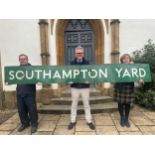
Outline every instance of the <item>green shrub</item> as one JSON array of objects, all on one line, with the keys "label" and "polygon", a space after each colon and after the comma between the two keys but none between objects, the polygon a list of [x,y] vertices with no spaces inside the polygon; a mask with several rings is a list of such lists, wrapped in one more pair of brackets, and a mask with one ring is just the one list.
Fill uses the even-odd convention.
[{"label": "green shrub", "polygon": [[153,110],[155,110],[155,102],[154,93],[150,91],[146,92],[137,91],[135,94],[135,103],[147,108]]},{"label": "green shrub", "polygon": [[150,65],[150,66],[152,81],[150,82],[145,83],[142,85],[141,86],[135,94],[135,102],[138,104],[150,109],[155,110],[155,45],[152,40],[149,39],[146,45],[143,46],[145,47],[140,50],[137,50],[133,52],[133,61],[136,63],[146,63]]}]

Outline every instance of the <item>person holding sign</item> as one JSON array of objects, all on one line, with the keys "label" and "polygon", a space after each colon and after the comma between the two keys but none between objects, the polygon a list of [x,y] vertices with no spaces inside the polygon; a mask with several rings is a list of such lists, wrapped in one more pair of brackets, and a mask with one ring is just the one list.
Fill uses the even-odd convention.
[{"label": "person holding sign", "polygon": [[[123,83],[115,83],[115,98],[118,103],[118,109],[120,116],[120,124],[122,127],[127,126],[125,127],[130,127],[130,124],[128,118],[129,118],[130,108],[130,104],[133,103],[134,99],[134,82],[125,82]],[[125,54],[121,56],[120,61],[123,64],[131,64],[133,63],[130,55],[129,54]],[[144,83],[144,80],[139,80],[140,83]]]},{"label": "person holding sign", "polygon": [[[71,108],[71,121],[69,125],[68,124],[68,129],[71,130],[76,124],[77,108],[78,104],[78,100],[81,95],[83,101],[85,113],[85,117],[87,122],[87,124],[90,128],[90,129],[94,130],[95,128],[94,124],[92,122],[92,118],[90,109],[89,98],[89,91],[90,84],[88,83],[72,83],[71,86],[72,103]],[[84,51],[83,47],[79,46],[75,48],[75,58],[71,63],[71,65],[88,65],[89,63],[84,57]]]},{"label": "person holding sign", "polygon": [[[17,84],[16,92],[17,96],[17,104],[19,116],[21,121],[21,125],[18,129],[18,132],[20,132],[22,131],[31,125],[31,133],[35,133],[37,131],[38,123],[38,116],[36,106],[36,85],[34,84]],[[24,54],[20,54],[22,55],[19,55],[19,60],[21,68],[22,67],[30,66],[30,64],[28,62],[28,56]]]}]

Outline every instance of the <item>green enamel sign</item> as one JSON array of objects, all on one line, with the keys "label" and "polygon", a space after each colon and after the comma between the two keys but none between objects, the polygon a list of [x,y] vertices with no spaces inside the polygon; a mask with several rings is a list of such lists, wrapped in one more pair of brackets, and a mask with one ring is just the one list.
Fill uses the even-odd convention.
[{"label": "green enamel sign", "polygon": [[151,81],[150,68],[148,64],[128,64],[130,65],[124,64],[105,64],[101,65],[80,65],[58,66],[6,66],[5,69],[5,83],[8,84],[23,84],[44,83],[70,83],[74,82],[78,83],[88,83],[93,83],[114,82],[134,82],[139,80],[142,79],[146,82],[150,82]]}]

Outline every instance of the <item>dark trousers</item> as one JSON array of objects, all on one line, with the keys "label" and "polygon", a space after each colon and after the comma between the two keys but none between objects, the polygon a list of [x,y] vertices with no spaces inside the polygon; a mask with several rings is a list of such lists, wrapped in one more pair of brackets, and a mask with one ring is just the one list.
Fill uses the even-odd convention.
[{"label": "dark trousers", "polygon": [[29,125],[27,124],[31,123],[31,126],[37,126],[38,119],[38,115],[36,105],[35,95],[28,95],[20,96],[22,95],[17,95],[17,104],[19,116],[22,124],[25,125]]}]

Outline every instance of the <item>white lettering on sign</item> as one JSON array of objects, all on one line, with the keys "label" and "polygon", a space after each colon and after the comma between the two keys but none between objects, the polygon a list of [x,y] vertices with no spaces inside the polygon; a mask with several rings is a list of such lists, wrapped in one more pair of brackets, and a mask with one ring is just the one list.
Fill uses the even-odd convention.
[{"label": "white lettering on sign", "polygon": [[132,77],[139,77],[137,68],[132,68]]},{"label": "white lettering on sign", "polygon": [[32,71],[28,72],[27,70],[26,73],[26,79],[30,80],[33,79],[34,75],[34,72]]},{"label": "white lettering on sign", "polygon": [[117,68],[115,69],[117,73],[119,78],[121,77],[122,68],[119,69]]},{"label": "white lettering on sign", "polygon": [[103,69],[105,70],[99,69],[99,78],[104,78],[102,77],[107,78],[108,78],[108,72],[107,68]]},{"label": "white lettering on sign", "polygon": [[141,68],[131,68],[131,70],[125,69],[124,70],[121,68],[116,68],[115,71],[117,72],[118,78],[127,78],[125,77],[133,78],[144,78],[146,76],[146,72],[145,69]]},{"label": "white lettering on sign", "polygon": [[126,68],[122,76],[122,78],[123,78],[128,76],[130,79],[131,76],[128,70]]},{"label": "white lettering on sign", "polygon": [[144,68],[139,68],[139,74],[141,78],[144,78],[146,76],[146,72]]},{"label": "white lettering on sign", "polygon": [[41,76],[42,70],[35,70],[36,76],[38,80]]},{"label": "white lettering on sign", "polygon": [[25,75],[24,76],[24,71],[20,70],[18,70],[15,75],[18,80],[22,80],[23,79]]},{"label": "white lettering on sign", "polygon": [[6,71],[5,78],[6,78],[5,82],[12,83],[23,83],[27,83],[48,82],[55,83],[64,82],[64,83],[72,81],[73,82],[85,82],[85,81],[97,83],[98,82],[115,82],[119,81],[121,82],[132,81],[136,81],[142,79],[146,81],[150,81],[151,80],[150,76],[149,67],[148,69],[142,66],[138,65],[130,66],[116,65],[115,67],[107,65],[107,67],[105,66],[102,67],[101,64],[99,67],[94,65],[92,65],[92,67],[88,66],[84,67],[79,67],[71,68],[69,65],[69,68],[65,67],[57,67],[59,68],[53,67],[36,67],[26,68],[14,67],[9,70]]},{"label": "white lettering on sign", "polygon": [[95,79],[97,76],[97,70],[93,69],[92,69],[88,72],[88,76],[93,79]]},{"label": "white lettering on sign", "polygon": [[76,69],[74,69],[73,72],[73,77],[74,79],[78,76],[80,75],[80,70]]},{"label": "white lettering on sign", "polygon": [[57,69],[53,75],[53,79],[57,78],[61,79],[61,76],[58,70]]},{"label": "white lettering on sign", "polygon": [[62,78],[64,79],[68,78],[71,79],[72,77],[72,70],[70,70],[67,72],[64,70],[62,70]]},{"label": "white lettering on sign", "polygon": [[79,70],[81,71],[83,76],[82,76],[85,80],[86,78],[86,73],[89,71],[86,69],[81,69],[83,70]]},{"label": "white lettering on sign", "polygon": [[52,74],[51,76],[51,70],[48,70],[48,72],[45,70],[43,70],[43,79],[47,79],[45,78],[51,79]]},{"label": "white lettering on sign", "polygon": [[14,71],[10,71],[9,74],[9,78],[10,80],[14,80],[15,78]]}]

